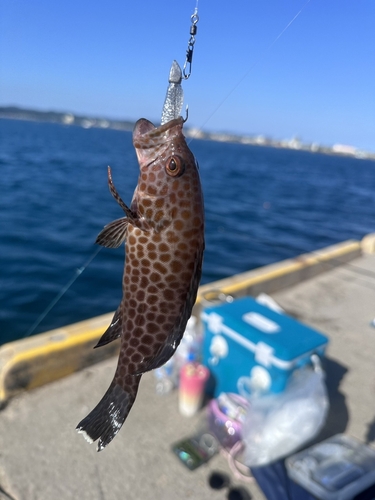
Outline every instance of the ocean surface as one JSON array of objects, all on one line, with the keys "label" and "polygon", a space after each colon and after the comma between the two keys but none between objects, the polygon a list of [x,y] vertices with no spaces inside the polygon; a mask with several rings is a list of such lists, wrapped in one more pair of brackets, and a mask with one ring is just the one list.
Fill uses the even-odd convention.
[{"label": "ocean surface", "polygon": [[[107,165],[111,165],[114,182],[124,201],[129,204],[137,181],[138,167],[131,139],[131,133],[106,129],[86,129],[46,123],[6,120],[0,120],[0,343],[24,337],[56,297],[64,291],[70,282],[75,281],[32,333],[38,333],[117,309],[121,296],[121,284],[124,258],[124,247],[115,250],[103,249],[88,263],[99,247],[94,244],[95,238],[105,224],[124,215],[109,193],[107,185]],[[375,231],[375,162],[345,157],[338,157],[291,150],[194,140],[189,144],[199,162],[206,207],[206,245],[202,284],[352,238],[361,239],[365,234]]]}]

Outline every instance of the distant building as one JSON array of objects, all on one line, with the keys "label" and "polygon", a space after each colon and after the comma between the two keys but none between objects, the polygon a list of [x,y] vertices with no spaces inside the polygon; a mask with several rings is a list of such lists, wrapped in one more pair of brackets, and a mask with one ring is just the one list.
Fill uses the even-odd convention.
[{"label": "distant building", "polygon": [[288,147],[292,149],[301,149],[302,144],[300,139],[296,136],[292,138],[288,141]]},{"label": "distant building", "polygon": [[340,144],[334,144],[332,147],[332,151],[335,153],[339,154],[352,155],[356,155],[358,149],[353,146],[346,145]]},{"label": "distant building", "polygon": [[62,122],[66,125],[71,125],[74,121],[75,119],[73,114],[64,114],[62,118]]}]

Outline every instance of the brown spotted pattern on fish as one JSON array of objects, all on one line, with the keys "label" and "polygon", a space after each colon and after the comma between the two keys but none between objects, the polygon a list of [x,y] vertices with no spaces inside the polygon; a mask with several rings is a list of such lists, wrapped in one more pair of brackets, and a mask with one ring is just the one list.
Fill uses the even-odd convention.
[{"label": "brown spotted pattern on fish", "polygon": [[144,372],[160,367],[172,356],[180,342],[195,300],[200,279],[204,244],[204,219],[203,202],[197,164],[185,141],[182,131],[183,119],[177,118],[157,128],[143,118],[136,123],[133,135],[133,140],[140,167],[140,175],[130,208],[126,206],[119,196],[113,183],[110,168],[108,173],[110,191],[127,215],[107,225],[99,235],[96,242],[107,247],[117,247],[125,240],[126,256],[123,280],[123,298],[109,327],[100,340],[96,348],[121,336],[121,345],[118,363],[114,378],[106,394],[97,406],[76,428],[92,441],[99,439],[98,450],[103,449],[113,438],[121,427],[134,402],[141,376]]}]

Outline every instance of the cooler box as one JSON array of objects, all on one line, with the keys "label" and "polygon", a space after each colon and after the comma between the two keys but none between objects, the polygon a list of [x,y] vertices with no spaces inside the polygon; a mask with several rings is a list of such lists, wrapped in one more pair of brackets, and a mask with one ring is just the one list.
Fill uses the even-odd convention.
[{"label": "cooler box", "polygon": [[256,389],[276,393],[283,391],[290,377],[294,370],[311,362],[311,355],[323,356],[328,341],[327,337],[284,314],[280,314],[258,303],[249,296],[232,302],[204,309],[202,313],[202,319],[204,327],[203,362],[210,370],[214,384],[213,396],[217,397],[222,392],[231,392],[243,394]]}]

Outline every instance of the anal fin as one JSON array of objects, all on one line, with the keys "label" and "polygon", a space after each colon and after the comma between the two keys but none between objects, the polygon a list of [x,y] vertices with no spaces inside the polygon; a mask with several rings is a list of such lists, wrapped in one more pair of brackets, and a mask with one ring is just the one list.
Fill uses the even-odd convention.
[{"label": "anal fin", "polygon": [[138,368],[134,375],[140,375],[144,373],[160,367],[166,363],[171,357],[174,353],[178,345],[178,344],[174,347],[171,343],[167,343],[162,346],[157,355],[151,358],[147,358],[142,362],[138,365]]},{"label": "anal fin", "polygon": [[102,336],[98,342],[93,348],[97,348],[105,345],[115,340],[121,336],[122,332],[122,327],[120,306],[116,311],[112,320],[109,326]]}]

